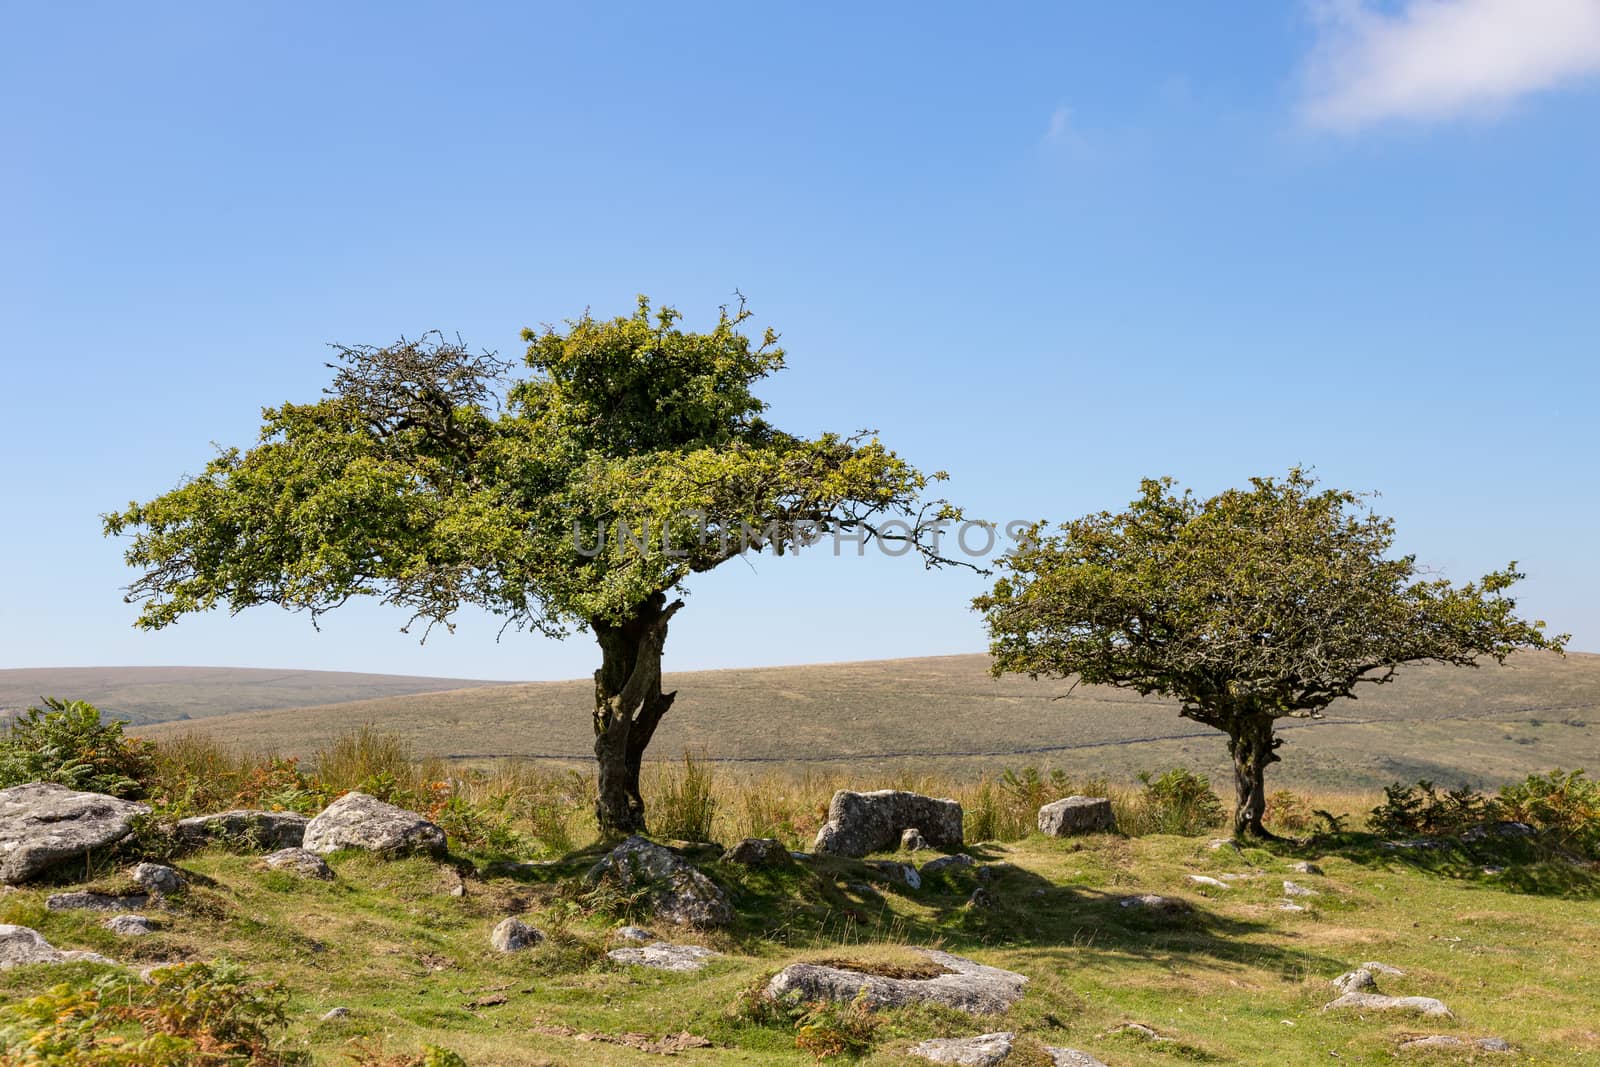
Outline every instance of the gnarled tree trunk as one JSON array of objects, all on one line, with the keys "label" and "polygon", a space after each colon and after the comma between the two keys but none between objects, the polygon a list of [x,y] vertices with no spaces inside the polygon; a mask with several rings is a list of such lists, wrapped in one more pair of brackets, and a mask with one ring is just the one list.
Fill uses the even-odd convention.
[{"label": "gnarled tree trunk", "polygon": [[1273,836],[1262,825],[1266,801],[1264,778],[1266,767],[1279,759],[1274,750],[1283,742],[1273,736],[1273,717],[1264,715],[1251,715],[1234,719],[1228,726],[1230,740],[1229,749],[1235,765],[1236,803],[1233,821],[1234,836],[1264,838]]},{"label": "gnarled tree trunk", "polygon": [[594,748],[598,764],[597,819],[602,836],[612,837],[645,832],[647,824],[639,784],[641,759],[661,718],[666,714],[677,694],[661,691],[661,659],[670,617],[683,605],[681,600],[668,604],[660,592],[638,606],[631,617],[620,623],[591,619],[592,628],[601,647],[602,665],[595,673]]}]

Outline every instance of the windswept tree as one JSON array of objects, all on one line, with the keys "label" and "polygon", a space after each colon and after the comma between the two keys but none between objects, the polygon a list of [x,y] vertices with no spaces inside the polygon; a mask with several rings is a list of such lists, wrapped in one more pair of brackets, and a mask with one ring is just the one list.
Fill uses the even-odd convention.
[{"label": "windswept tree", "polygon": [[1375,514],[1356,493],[1319,488],[1310,474],[1295,468],[1283,479],[1261,478],[1203,501],[1166,479],[1143,481],[1141,494],[1124,512],[1090,514],[1047,534],[1040,525],[999,563],[1005,574],[973,605],[986,615],[995,670],[1120,687],[1182,701],[1179,715],[1226,733],[1235,768],[1235,833],[1264,837],[1265,768],[1279,759],[1275,724],[1284,717],[1318,718],[1334,699],[1354,696],[1359,683],[1388,683],[1402,664],[1433,662],[1475,667],[1484,657],[1501,663],[1516,649],[1562,650],[1566,636],[1546,636],[1543,623],[1522,621],[1505,591],[1522,577],[1514,564],[1462,586],[1422,574],[1413,555],[1392,556],[1393,521]]},{"label": "windswept tree", "polygon": [[709,333],[683,331],[678,312],[640,299],[634,315],[602,321],[586,315],[562,329],[525,330],[527,376],[508,381],[509,364],[433,333],[386,347],[338,347],[332,383],[320,401],[265,409],[259,440],[251,449],[222,449],[200,474],[160,497],[104,517],[107,534],[133,534],[125,559],[141,572],[127,598],[142,605],[136,625],[157,630],[192,612],[272,604],[317,615],[363,595],[410,611],[410,624],[450,626],[461,607],[472,604],[503,618],[505,626],[559,638],[587,628],[601,646],[592,713],[598,771],[597,818],[606,835],[645,830],[639,775],[642,757],[676,693],[662,691],[662,650],[687,579],[752,551],[786,552],[824,537],[852,548],[880,539],[941,565],[931,519],[959,517],[947,504],[921,499],[930,479],[867,434],[800,437],[770,426],[752,387],[785,363],[772,330],[756,341],[740,330],[750,313],[725,307]]}]

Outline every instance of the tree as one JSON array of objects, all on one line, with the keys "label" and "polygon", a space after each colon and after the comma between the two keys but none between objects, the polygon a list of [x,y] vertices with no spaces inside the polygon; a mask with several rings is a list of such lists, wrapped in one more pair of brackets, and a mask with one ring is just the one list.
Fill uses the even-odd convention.
[{"label": "tree", "polygon": [[1005,574],[973,605],[986,615],[996,673],[1013,672],[1115,686],[1182,701],[1179,715],[1227,733],[1236,772],[1235,833],[1264,837],[1265,769],[1278,759],[1274,725],[1284,717],[1318,718],[1334,699],[1354,696],[1358,683],[1388,683],[1402,664],[1432,662],[1474,667],[1482,657],[1501,662],[1517,648],[1561,651],[1567,636],[1546,636],[1543,623],[1521,621],[1505,591],[1522,576],[1513,564],[1465,586],[1422,574],[1413,555],[1391,557],[1393,521],[1372,512],[1355,492],[1321,489],[1307,472],[1293,468],[1284,479],[1261,478],[1203,501],[1166,479],[1142,481],[1141,495],[1119,514],[1100,512],[1066,523],[1047,537],[1041,523],[999,562]]},{"label": "tree", "polygon": [[678,311],[640,298],[634,315],[603,321],[586,314],[564,329],[523,330],[529,376],[507,383],[509,364],[433,333],[386,347],[337,347],[333,381],[321,401],[266,409],[255,447],[222,449],[200,474],[154,500],[103,517],[107,534],[134,533],[125,559],[143,572],[129,587],[127,600],[142,603],[137,626],[161,629],[190,612],[273,604],[318,616],[356,596],[371,596],[411,612],[410,624],[447,625],[465,604],[502,616],[506,626],[558,638],[588,628],[601,646],[592,713],[598,771],[597,819],[608,836],[646,829],[638,776],[643,753],[677,694],[662,691],[661,653],[687,579],[751,551],[791,552],[826,535],[858,547],[879,539],[940,566],[929,517],[959,518],[943,501],[921,502],[927,477],[866,433],[801,438],[770,426],[751,387],[785,363],[772,330],[756,342],[740,330],[749,315],[742,301],[705,334],[682,330]]}]

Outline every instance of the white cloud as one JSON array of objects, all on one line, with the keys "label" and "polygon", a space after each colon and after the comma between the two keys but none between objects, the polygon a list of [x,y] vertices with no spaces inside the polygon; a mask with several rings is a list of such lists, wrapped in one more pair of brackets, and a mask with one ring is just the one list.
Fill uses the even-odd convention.
[{"label": "white cloud", "polygon": [[1496,112],[1519,97],[1600,73],[1600,0],[1407,0],[1394,11],[1375,10],[1367,0],[1325,0],[1317,6],[1320,39],[1308,63],[1309,95],[1303,116],[1314,125],[1351,130],[1389,119],[1427,120]]},{"label": "white cloud", "polygon": [[1066,136],[1071,129],[1071,110],[1066,106],[1060,106],[1052,114],[1046,134],[1046,140],[1057,140]]}]

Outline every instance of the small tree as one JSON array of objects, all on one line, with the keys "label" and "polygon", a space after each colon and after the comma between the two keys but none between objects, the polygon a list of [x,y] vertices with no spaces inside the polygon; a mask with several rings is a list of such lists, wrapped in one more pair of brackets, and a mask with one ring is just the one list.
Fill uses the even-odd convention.
[{"label": "small tree", "polygon": [[679,312],[641,299],[634,315],[523,332],[530,375],[505,387],[505,363],[434,334],[382,348],[339,347],[333,383],[322,401],[265,409],[259,443],[247,451],[223,449],[198,476],[153,500],[104,517],[107,534],[135,531],[126,561],[142,570],[127,599],[143,603],[137,625],[160,629],[189,612],[273,604],[318,615],[356,596],[372,596],[412,612],[411,622],[447,625],[464,603],[483,607],[514,627],[558,638],[587,627],[601,646],[592,713],[598,771],[597,821],[608,836],[646,829],[638,776],[643,753],[676,694],[661,690],[661,653],[686,580],[750,551],[786,552],[822,535],[901,542],[933,565],[947,562],[924,537],[924,516],[958,517],[944,502],[919,502],[929,479],[866,433],[802,438],[771,427],[751,387],[784,364],[772,330],[755,342],[739,329],[749,316],[742,303],[704,334],[679,329]]},{"label": "small tree", "polygon": [[1102,511],[1065,524],[1048,537],[1039,526],[999,563],[1007,573],[973,605],[987,616],[995,673],[1016,672],[1120,687],[1181,700],[1180,715],[1227,733],[1235,768],[1235,833],[1263,837],[1264,770],[1278,758],[1274,724],[1284,717],[1317,718],[1334,699],[1354,696],[1357,684],[1390,682],[1400,664],[1432,661],[1470,667],[1486,656],[1500,663],[1517,648],[1561,650],[1567,636],[1546,636],[1543,623],[1520,620],[1505,590],[1521,577],[1514,564],[1465,586],[1422,576],[1413,555],[1391,557],[1393,522],[1372,512],[1354,492],[1316,489],[1315,478],[1296,468],[1281,480],[1263,477],[1202,502],[1167,479],[1144,480],[1140,496],[1120,515]]}]

